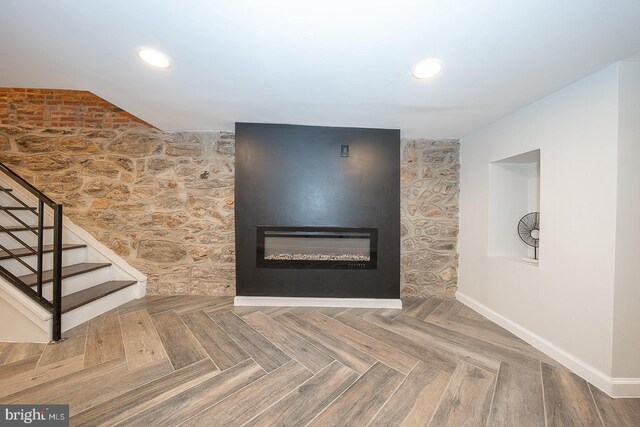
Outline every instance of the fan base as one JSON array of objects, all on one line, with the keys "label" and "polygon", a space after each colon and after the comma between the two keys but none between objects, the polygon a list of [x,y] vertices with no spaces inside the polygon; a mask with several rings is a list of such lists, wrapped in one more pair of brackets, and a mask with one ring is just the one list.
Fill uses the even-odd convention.
[{"label": "fan base", "polygon": [[539,260],[537,259],[526,257],[522,257],[521,260],[527,262],[527,263],[538,264]]}]

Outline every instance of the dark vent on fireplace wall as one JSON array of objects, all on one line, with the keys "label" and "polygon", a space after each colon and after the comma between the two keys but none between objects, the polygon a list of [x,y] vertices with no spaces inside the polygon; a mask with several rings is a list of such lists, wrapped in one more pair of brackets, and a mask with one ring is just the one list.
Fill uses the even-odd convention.
[{"label": "dark vent on fireplace wall", "polygon": [[[375,298],[396,299],[400,294],[400,139],[398,130],[236,123],[236,168],[235,199],[237,296],[246,296]],[[345,145],[349,151],[345,157]]]}]

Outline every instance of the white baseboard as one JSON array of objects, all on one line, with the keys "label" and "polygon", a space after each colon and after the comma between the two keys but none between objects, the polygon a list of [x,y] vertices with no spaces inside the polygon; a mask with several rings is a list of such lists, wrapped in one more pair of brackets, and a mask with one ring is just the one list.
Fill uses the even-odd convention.
[{"label": "white baseboard", "polygon": [[612,386],[610,396],[616,398],[640,398],[640,378],[620,378],[614,377],[611,378]]},{"label": "white baseboard", "polygon": [[250,296],[236,296],[234,299],[234,305],[239,306],[292,306],[315,307],[338,307],[361,308],[381,308],[402,309],[402,301],[399,299],[379,299],[357,298],[326,298],[304,297],[272,297]]},{"label": "white baseboard", "polygon": [[504,328],[563,365],[610,396],[618,398],[640,397],[640,378],[614,378],[610,377],[594,367],[562,349],[554,344],[489,308],[474,299],[467,296],[458,291],[455,297],[462,303]]}]

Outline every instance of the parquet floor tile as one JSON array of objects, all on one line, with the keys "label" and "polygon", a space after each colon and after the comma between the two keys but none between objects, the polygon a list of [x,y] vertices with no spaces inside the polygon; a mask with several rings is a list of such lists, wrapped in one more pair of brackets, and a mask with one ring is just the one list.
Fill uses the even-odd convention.
[{"label": "parquet floor tile", "polygon": [[72,426],[176,426],[181,425],[346,426],[596,426],[637,427],[640,423],[640,399],[613,399],[512,334],[458,302],[435,297],[407,299],[403,310],[260,307],[234,308],[232,297],[154,296],[134,301],[64,333],[67,340],[57,344],[0,343],[0,403],[38,404],[69,403]]}]

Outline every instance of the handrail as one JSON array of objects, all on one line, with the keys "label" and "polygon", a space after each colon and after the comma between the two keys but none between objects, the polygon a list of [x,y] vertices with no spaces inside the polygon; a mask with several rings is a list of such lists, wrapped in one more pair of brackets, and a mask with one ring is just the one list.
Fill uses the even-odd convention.
[{"label": "handrail", "polygon": [[21,185],[21,186],[46,204],[53,209],[58,204],[51,199],[24,179],[10,169],[4,164],[0,163],[0,171],[4,172],[8,176]]},{"label": "handrail", "polygon": [[3,267],[0,266],[0,275],[1,275],[21,291],[48,311],[53,313],[53,304],[49,301],[43,297],[36,295],[36,292],[14,275]]},{"label": "handrail", "polygon": [[[37,235],[37,250],[35,250],[5,227],[0,224],[0,231],[6,234],[25,248],[29,254],[37,256],[35,269],[28,264],[16,253],[0,244],[0,249],[11,258],[17,261],[36,275],[36,290],[0,265],[0,275],[6,279],[30,298],[52,313],[52,341],[61,341],[62,293],[62,240],[63,206],[55,202],[6,166],[0,162],[0,171],[6,175],[20,186],[38,198],[38,208],[32,208],[23,201],[9,191],[4,192],[23,206],[18,208],[30,212],[37,216],[38,225],[37,232],[27,223],[10,211],[17,207],[6,206],[0,206],[0,211],[4,212],[16,222]],[[42,293],[43,279],[43,255],[44,251],[43,236],[45,218],[44,209],[45,204],[53,210],[53,249],[52,300],[50,301],[44,298]],[[5,190],[1,186],[0,190]]]}]

